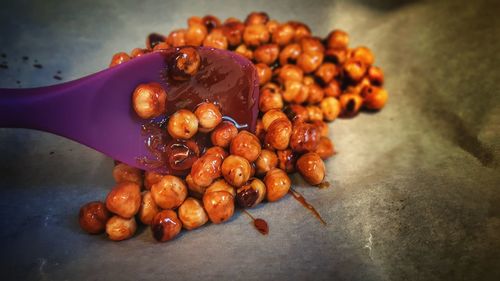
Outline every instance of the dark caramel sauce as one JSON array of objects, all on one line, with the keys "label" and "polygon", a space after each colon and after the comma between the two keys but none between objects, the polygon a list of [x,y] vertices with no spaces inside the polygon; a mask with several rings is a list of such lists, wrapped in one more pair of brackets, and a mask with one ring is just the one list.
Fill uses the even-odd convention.
[{"label": "dark caramel sauce", "polygon": [[323,219],[321,216],[313,206],[309,203],[306,200],[303,196],[292,188],[290,188],[289,192],[293,197],[295,199],[302,204],[305,208],[309,209],[320,222],[324,225],[328,224],[323,220]]},{"label": "dark caramel sauce", "polygon": [[247,210],[243,209],[243,212],[249,216],[253,221],[254,226],[261,234],[266,235],[269,233],[269,229],[268,225],[266,221],[260,218],[254,218]]}]

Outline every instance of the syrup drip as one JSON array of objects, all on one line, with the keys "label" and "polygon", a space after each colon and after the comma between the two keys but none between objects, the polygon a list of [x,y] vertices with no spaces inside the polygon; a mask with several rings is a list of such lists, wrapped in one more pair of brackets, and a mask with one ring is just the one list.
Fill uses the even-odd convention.
[{"label": "syrup drip", "polygon": [[243,209],[243,212],[249,216],[253,221],[254,227],[263,235],[267,235],[269,232],[269,228],[267,222],[264,220],[259,218],[255,219],[247,210]]},{"label": "syrup drip", "polygon": [[321,223],[326,226],[327,224],[323,219],[321,216],[313,206],[309,203],[306,200],[303,196],[292,188],[290,188],[289,193],[299,202],[306,208],[310,210]]}]

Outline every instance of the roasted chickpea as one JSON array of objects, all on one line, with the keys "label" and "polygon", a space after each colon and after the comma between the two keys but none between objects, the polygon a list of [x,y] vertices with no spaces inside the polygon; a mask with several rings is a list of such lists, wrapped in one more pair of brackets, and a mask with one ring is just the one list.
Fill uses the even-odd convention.
[{"label": "roasted chickpea", "polygon": [[372,85],[377,86],[382,86],[384,82],[384,74],[381,68],[374,66],[370,66],[368,69],[367,75],[369,80]]},{"label": "roasted chickpea", "polygon": [[179,49],[173,58],[172,67],[169,72],[170,76],[175,80],[181,81],[188,80],[195,75],[198,71],[200,67],[201,63],[201,58],[197,50],[193,47],[188,46]]},{"label": "roasted chickpea", "polygon": [[136,233],[137,225],[134,217],[128,218],[123,218],[119,216],[113,216],[107,221],[106,226],[106,232],[110,240],[116,241],[120,241],[125,240],[130,238]]},{"label": "roasted chickpea", "polygon": [[193,25],[199,24],[204,26],[204,23],[202,18],[197,16],[192,16],[188,18],[187,21],[188,26],[191,27]]},{"label": "roasted chickpea", "polygon": [[189,27],[186,32],[185,37],[185,41],[187,45],[197,46],[201,46],[206,37],[208,33],[208,32],[205,26],[200,22],[201,23],[193,23],[189,25]]},{"label": "roasted chickpea", "polygon": [[307,103],[312,104],[316,104],[322,101],[324,97],[324,92],[323,90],[318,84],[314,83],[310,85],[307,85],[308,89],[308,94]]},{"label": "roasted chickpea", "polygon": [[202,186],[195,184],[190,174],[186,176],[186,182],[189,190],[189,194],[192,196],[199,198],[201,198],[204,193],[205,193],[207,186]]},{"label": "roasted chickpea", "polygon": [[214,28],[205,38],[203,42],[203,46],[211,47],[224,50],[228,48],[228,43],[227,39],[224,34],[222,29],[220,28]]},{"label": "roasted chickpea", "polygon": [[292,123],[286,118],[279,118],[271,123],[271,124],[268,128],[265,139],[265,142],[269,144],[273,148],[278,150],[282,150],[287,148],[289,144],[292,131]]},{"label": "roasted chickpea", "polygon": [[265,25],[263,24],[253,24],[251,25],[247,25],[244,31],[243,36],[243,40],[246,45],[250,47],[257,47],[268,42],[270,38],[270,35]]},{"label": "roasted chickpea", "polygon": [[303,37],[305,38],[301,38],[300,43],[302,51],[302,52],[307,53],[314,53],[319,52],[323,53],[325,51],[322,43],[320,39],[313,37]]},{"label": "roasted chickpea", "polygon": [[321,137],[317,148],[315,151],[320,157],[321,159],[325,160],[329,158],[335,154],[335,151],[333,143],[328,137]]},{"label": "roasted chickpea", "polygon": [[82,206],[79,212],[79,223],[81,228],[85,231],[90,234],[98,234],[104,232],[106,225],[107,221],[111,216],[110,212],[106,208],[105,203],[98,201],[93,201],[95,202],[90,202]]},{"label": "roasted chickpea", "polygon": [[294,173],[295,171],[295,165],[298,157],[297,153],[293,152],[290,148],[285,150],[278,150],[277,152],[278,164],[278,168],[285,171],[287,173]]},{"label": "roasted chickpea", "polygon": [[215,191],[213,192],[208,192],[203,195],[203,204],[206,211],[211,222],[217,224],[224,222],[231,218],[234,213],[234,198],[229,192],[225,191]]},{"label": "roasted chickpea", "polygon": [[369,79],[367,77],[363,77],[358,83],[354,85],[350,85],[344,90],[343,94],[349,93],[357,95],[361,95],[364,88],[367,87],[371,86]]},{"label": "roasted chickpea", "polygon": [[164,155],[167,157],[166,162],[168,170],[178,174],[184,175],[188,173],[190,168],[193,164],[198,158],[200,154],[200,150],[198,145],[195,141],[188,139],[189,140],[179,139],[173,139],[167,143]]},{"label": "roasted chickpea", "polygon": [[186,31],[185,29],[179,29],[171,32],[168,36],[166,40],[166,43],[170,46],[175,47],[179,47],[187,45],[185,39]]},{"label": "roasted chickpea", "polygon": [[366,47],[362,46],[360,47],[354,48],[351,52],[351,57],[352,59],[361,61],[364,65],[369,66],[371,66],[374,62],[374,56],[370,49]]},{"label": "roasted chickpea", "polygon": [[231,154],[243,157],[250,162],[254,162],[258,157],[261,151],[261,146],[259,140],[256,136],[251,133],[247,131],[241,131],[232,139],[230,146],[230,152]]},{"label": "roasted chickpea", "polygon": [[264,63],[258,63],[254,65],[256,69],[258,78],[259,80],[259,85],[262,85],[270,81],[272,75],[272,71],[270,67]]},{"label": "roasted chickpea", "polygon": [[202,22],[203,22],[209,33],[213,29],[219,27],[221,24],[220,20],[216,17],[212,15],[207,15],[202,18]]},{"label": "roasted chickpea", "polygon": [[196,161],[194,163],[191,169],[190,175],[191,175],[194,184],[198,186],[205,187],[209,186],[214,180],[221,176],[221,166],[223,162],[219,155],[213,154],[205,154]]},{"label": "roasted chickpea", "polygon": [[286,81],[285,81],[284,85],[285,89],[283,92],[283,98],[285,101],[290,103],[302,97],[302,95],[301,91],[303,90],[303,86],[302,82],[290,80]]},{"label": "roasted chickpea", "polygon": [[233,139],[238,133],[238,131],[236,127],[232,123],[228,121],[223,121],[225,122],[222,122],[212,131],[211,136],[211,141],[214,146],[219,146],[225,148],[229,147],[230,144]]},{"label": "roasted chickpea", "polygon": [[313,125],[308,123],[299,122],[294,123],[292,133],[290,139],[290,145],[291,149],[295,152],[302,153],[306,152],[315,151],[319,143],[320,134],[317,128]]},{"label": "roasted chickpea", "polygon": [[118,163],[113,169],[113,177],[116,183],[119,183],[128,181],[136,183],[140,185],[142,185],[142,171],[139,169],[128,165],[124,163]]},{"label": "roasted chickpea", "polygon": [[153,236],[156,240],[160,242],[164,242],[172,239],[179,234],[182,228],[182,223],[179,219],[175,211],[171,210],[164,210],[157,213],[153,219],[151,223],[151,228]]},{"label": "roasted chickpea", "polygon": [[149,50],[151,50],[155,48],[156,46],[157,45],[161,43],[166,43],[166,39],[165,36],[162,35],[157,33],[152,33],[148,35],[146,39],[146,48]]},{"label": "roasted chickpea", "polygon": [[278,77],[279,79],[282,83],[286,83],[288,81],[293,81],[302,82],[302,81],[304,77],[302,69],[297,66],[290,64],[286,64],[279,69],[278,73]]},{"label": "roasted chickpea", "polygon": [[263,149],[255,162],[256,166],[256,173],[259,177],[264,175],[270,170],[278,165],[278,158],[275,152],[272,151],[267,149]]},{"label": "roasted chickpea", "polygon": [[272,122],[273,122],[278,119],[283,118],[287,119],[287,117],[285,113],[278,109],[274,109],[267,111],[262,117],[262,122],[265,130],[267,131]]},{"label": "roasted chickpea", "polygon": [[231,194],[233,197],[236,196],[236,192],[234,187],[229,184],[223,179],[219,179],[215,181],[206,189],[205,193],[220,191],[225,191]]},{"label": "roasted chickpea", "polygon": [[337,65],[342,65],[347,59],[347,53],[348,53],[347,49],[327,49],[325,52],[325,56],[324,60],[328,62],[331,62]]},{"label": "roasted chickpea", "polygon": [[254,52],[254,57],[257,62],[263,63],[268,65],[272,65],[278,58],[279,54],[279,49],[278,45],[274,44],[266,44],[258,47]]},{"label": "roasted chickpea", "polygon": [[301,49],[300,44],[296,43],[294,43],[288,45],[284,47],[280,53],[279,57],[279,61],[281,65],[291,64],[295,64],[298,58],[302,52]]},{"label": "roasted chickpea", "polygon": [[338,70],[336,65],[332,63],[328,62],[324,62],[326,63],[321,64],[317,70],[315,72],[315,76],[319,78],[324,85],[325,85],[334,79],[338,74]]},{"label": "roasted chickpea", "polygon": [[143,224],[148,225],[149,225],[154,217],[160,210],[154,200],[152,196],[152,192],[147,191],[143,193],[142,198],[141,205],[138,214],[139,219]]},{"label": "roasted chickpea", "polygon": [[200,201],[194,198],[190,197],[189,196],[179,208],[178,212],[179,218],[182,223],[182,225],[185,229],[190,230],[195,229],[203,225],[208,221],[208,217]]},{"label": "roasted chickpea", "polygon": [[113,56],[111,61],[109,65],[109,67],[112,67],[121,64],[130,60],[131,59],[129,55],[127,53],[123,52],[119,52],[114,55]]},{"label": "roasted chickpea", "polygon": [[297,169],[301,175],[306,181],[312,185],[316,185],[322,182],[325,176],[325,166],[323,161],[317,153],[313,152],[309,152],[301,156],[297,161]]},{"label": "roasted chickpea", "polygon": [[138,48],[134,48],[131,52],[130,57],[132,58],[136,58],[141,56],[149,52],[149,50],[147,49]]},{"label": "roasted chickpea", "polygon": [[366,70],[366,67],[361,61],[357,60],[347,60],[343,66],[343,71],[344,75],[350,79],[351,81],[356,82],[361,80],[365,74]]},{"label": "roasted chickpea", "polygon": [[265,136],[265,132],[266,133],[261,119],[258,119],[256,125],[256,127],[255,134],[261,143],[264,143]]},{"label": "roasted chickpea", "polygon": [[294,38],[295,30],[290,24],[286,23],[280,25],[276,28],[272,34],[272,41],[280,46],[285,46],[289,44],[292,40]]},{"label": "roasted chickpea", "polygon": [[362,93],[363,99],[363,106],[368,109],[374,110],[378,110],[382,109],[385,105],[387,101],[388,97],[388,93],[385,89],[373,86],[368,86],[370,87],[365,87]]},{"label": "roasted chickpea", "polygon": [[145,173],[144,180],[144,186],[146,190],[150,190],[153,184],[159,182],[164,175],[162,174],[150,171],[146,171]]},{"label": "roasted chickpea", "polygon": [[266,23],[266,27],[269,33],[272,35],[278,27],[280,25],[278,21],[274,20],[270,20]]},{"label": "roasted chickpea", "polygon": [[357,114],[359,111],[361,107],[363,102],[363,98],[361,96],[354,94],[344,94],[340,96],[339,101],[341,109],[342,116],[347,117],[351,117]]},{"label": "roasted chickpea", "polygon": [[209,132],[216,128],[216,126],[220,124],[222,120],[222,115],[219,109],[215,104],[207,102],[203,102],[197,107],[194,113],[198,121],[199,131],[204,132]]},{"label": "roasted chickpea", "polygon": [[325,96],[330,97],[335,97],[335,98],[339,97],[342,93],[339,82],[335,80],[332,80],[327,84],[323,90],[324,90]]},{"label": "roasted chickpea", "polygon": [[237,190],[236,200],[241,207],[246,208],[250,208],[254,207],[258,204],[263,201],[266,195],[266,189],[265,185],[261,180],[257,179],[252,179],[249,184],[244,185]]},{"label": "roasted chickpea", "polygon": [[267,112],[274,109],[279,110],[283,108],[283,101],[281,93],[281,90],[278,89],[276,90],[272,88],[266,88],[262,87],[260,91],[259,102],[259,110],[262,112]]},{"label": "roasted chickpea", "polygon": [[167,45],[169,44],[165,42],[161,42],[154,46],[153,51],[164,50],[168,49],[169,47],[170,49],[170,45]]},{"label": "roasted chickpea", "polygon": [[327,137],[329,134],[329,128],[327,124],[325,122],[321,121],[313,121],[315,122],[310,122],[316,127],[317,127],[321,137]]},{"label": "roasted chickpea", "polygon": [[264,179],[264,181],[266,188],[266,199],[271,202],[277,201],[283,197],[287,194],[289,190],[291,185],[291,181],[287,174],[283,170],[276,168],[274,168],[267,173]]},{"label": "roasted chickpea", "polygon": [[320,106],[323,116],[326,121],[332,121],[336,119],[340,113],[341,109],[341,105],[339,101],[336,98],[332,97],[326,97],[321,101]]},{"label": "roasted chickpea", "polygon": [[254,52],[245,45],[243,44],[241,45],[240,45],[235,49],[235,53],[236,53],[248,59],[249,60],[253,60],[254,56],[253,53]]},{"label": "roasted chickpea", "polygon": [[192,137],[196,134],[198,130],[198,126],[199,122],[195,114],[188,110],[182,109],[170,116],[167,127],[168,132],[172,138],[184,139],[188,139]]},{"label": "roasted chickpea", "polygon": [[208,154],[212,154],[218,157],[222,160],[224,160],[228,155],[228,153],[221,147],[217,146],[213,146],[205,151],[205,155]]},{"label": "roasted chickpea", "polygon": [[323,119],[323,112],[321,108],[317,106],[311,105],[310,105],[306,107],[307,112],[308,110],[309,121],[313,122],[314,121],[322,121]]},{"label": "roasted chickpea", "polygon": [[140,118],[147,119],[154,118],[166,113],[166,108],[167,94],[166,92],[159,83],[153,82],[151,83],[143,84],[139,84],[135,89],[132,96],[132,104],[134,109],[136,113]]},{"label": "roasted chickpea", "polygon": [[311,32],[309,27],[303,23],[294,21],[289,21],[288,23],[293,27],[295,31],[293,40],[296,42],[300,42],[301,39],[306,37],[310,37],[311,36]]},{"label": "roasted chickpea", "polygon": [[225,180],[230,184],[235,187],[241,187],[244,183],[248,181],[251,172],[251,168],[250,164],[247,159],[236,155],[230,155],[223,161],[221,169],[222,170],[222,174]]},{"label": "roasted chickpea", "polygon": [[239,46],[242,42],[242,38],[245,27],[245,25],[239,21],[233,21],[229,22],[225,22],[222,28],[224,34],[227,39],[229,46],[234,47]]},{"label": "roasted chickpea", "polygon": [[324,54],[321,52],[310,52],[308,53],[302,52],[299,56],[297,60],[297,65],[306,73],[310,73],[315,71],[322,63],[324,58]]},{"label": "roasted chickpea", "polygon": [[113,213],[118,215],[124,218],[129,218],[134,216],[138,211],[140,207],[141,201],[141,197],[140,188],[139,184],[131,182],[123,182],[118,184],[111,190],[107,196],[106,201],[106,208]]},{"label": "roasted chickpea", "polygon": [[284,112],[287,116],[292,122],[302,121],[303,122],[307,122],[309,117],[306,108],[300,105],[295,105],[294,104],[287,106],[284,110]]},{"label": "roasted chickpea", "polygon": [[344,31],[340,30],[334,30],[328,35],[327,40],[327,45],[329,49],[346,49],[348,46],[349,42],[349,38],[348,34]]},{"label": "roasted chickpea", "polygon": [[169,175],[165,175],[160,181],[152,186],[151,191],[152,196],[156,204],[163,209],[172,209],[176,208],[180,206],[187,196],[187,188],[183,180],[175,176]]},{"label": "roasted chickpea", "polygon": [[249,14],[245,20],[245,24],[247,25],[260,24],[265,24],[269,21],[269,17],[267,13],[263,12],[253,12]]}]

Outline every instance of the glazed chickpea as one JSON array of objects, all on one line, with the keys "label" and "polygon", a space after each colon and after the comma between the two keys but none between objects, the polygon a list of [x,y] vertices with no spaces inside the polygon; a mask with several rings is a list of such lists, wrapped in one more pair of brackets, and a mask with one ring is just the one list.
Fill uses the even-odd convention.
[{"label": "glazed chickpea", "polygon": [[308,94],[307,103],[312,104],[316,104],[322,101],[324,97],[325,94],[323,90],[318,84],[314,83],[312,85],[308,85]]},{"label": "glazed chickpea", "polygon": [[224,50],[228,48],[228,43],[227,39],[224,34],[222,29],[220,28],[214,28],[205,38],[203,42],[203,46],[216,48],[218,49],[222,49]]},{"label": "glazed chickpea", "polygon": [[302,52],[307,53],[315,53],[319,52],[322,53],[325,51],[322,43],[320,39],[312,37],[305,37],[300,40],[300,43],[302,51]]},{"label": "glazed chickpea", "polygon": [[206,154],[196,160],[192,166],[190,174],[192,178],[194,184],[201,187],[206,187],[210,185],[214,180],[221,176],[221,167],[223,160],[218,155],[214,154]]},{"label": "glazed chickpea", "polygon": [[194,113],[198,121],[199,131],[206,133],[211,131],[216,128],[216,126],[220,124],[222,120],[222,115],[219,109],[215,104],[207,102],[199,104]]},{"label": "glazed chickpea", "polygon": [[157,33],[152,33],[146,37],[146,47],[148,50],[152,50],[156,47],[155,46],[161,43],[166,43],[166,39],[165,36],[162,35]]},{"label": "glazed chickpea", "polygon": [[182,48],[178,50],[174,57],[173,63],[169,73],[171,77],[175,80],[182,81],[188,80],[195,75],[198,71],[200,67],[201,63],[201,58],[197,50],[193,47],[188,46]]},{"label": "glazed chickpea", "polygon": [[141,197],[140,188],[139,184],[131,182],[123,182],[116,185],[108,194],[106,200],[106,208],[111,212],[120,216],[124,218],[129,218],[134,216],[138,211],[140,207],[141,201]]},{"label": "glazed chickpea", "polygon": [[317,148],[315,151],[320,157],[321,159],[325,160],[329,158],[335,154],[335,151],[334,146],[331,140],[327,137],[321,137]]},{"label": "glazed chickpea", "polygon": [[325,52],[325,56],[324,60],[330,62],[331,62],[337,65],[342,65],[347,59],[347,53],[348,53],[346,49],[327,49]]},{"label": "glazed chickpea", "polygon": [[164,210],[157,213],[153,219],[151,223],[151,228],[153,236],[156,240],[160,242],[164,242],[172,239],[179,234],[182,228],[182,223],[179,219],[175,211],[171,210]]},{"label": "glazed chickpea", "polygon": [[154,200],[152,196],[152,192],[147,191],[143,193],[142,198],[141,205],[138,214],[139,219],[143,224],[147,225],[151,224],[151,222],[154,217],[160,210]]},{"label": "glazed chickpea", "polygon": [[208,32],[205,26],[201,23],[201,19],[200,18],[200,23],[193,23],[189,25],[189,27],[186,32],[185,37],[185,41],[187,45],[197,46],[201,46],[208,33]]},{"label": "glazed chickpea", "polygon": [[343,94],[349,93],[357,95],[361,95],[364,88],[366,87],[370,87],[371,85],[369,80],[367,77],[363,77],[357,84],[348,86],[344,91]]},{"label": "glazed chickpea", "polygon": [[195,114],[188,110],[182,109],[170,116],[167,127],[168,132],[172,138],[183,139],[188,139],[194,136],[197,132],[199,123],[197,118]]},{"label": "glazed chickpea", "polygon": [[285,46],[289,44],[292,40],[294,37],[295,31],[293,27],[289,24],[285,23],[280,25],[276,28],[272,34],[272,41],[280,46]]},{"label": "glazed chickpea", "polygon": [[262,85],[269,82],[271,78],[272,74],[272,71],[270,67],[264,63],[258,63],[254,65],[256,69],[258,78],[259,80],[259,85]]},{"label": "glazed chickpea", "polygon": [[151,194],[154,201],[160,208],[165,209],[172,209],[176,208],[180,206],[187,196],[187,188],[184,182],[180,178],[170,175],[165,175],[160,181],[152,186],[151,190]]},{"label": "glazed chickpea", "polygon": [[340,96],[339,101],[341,109],[341,112],[342,116],[349,117],[356,115],[359,111],[361,107],[363,102],[363,98],[358,95],[352,94],[344,94]]},{"label": "glazed chickpea", "polygon": [[211,136],[211,141],[214,146],[219,146],[223,148],[227,148],[233,139],[238,133],[238,131],[236,127],[231,122],[225,121],[223,122],[222,122],[212,131]]},{"label": "glazed chickpea", "polygon": [[248,59],[249,60],[253,60],[254,56],[253,53],[254,52],[245,45],[243,44],[241,45],[240,45],[235,49],[235,53],[236,53]]},{"label": "glazed chickpea", "polygon": [[216,156],[220,158],[223,161],[228,155],[228,153],[221,147],[217,146],[213,146],[205,151],[205,155],[207,154],[211,154]]},{"label": "glazed chickpea", "polygon": [[198,158],[200,154],[200,149],[198,145],[195,141],[188,139],[189,140],[179,139],[173,139],[166,144],[166,148],[164,154],[166,157],[166,162],[168,170],[178,174],[187,174],[189,170],[193,164]]},{"label": "glazed chickpea", "polygon": [[123,52],[119,52],[114,55],[113,56],[111,61],[109,65],[109,67],[112,67],[121,64],[130,60],[131,59],[129,55],[127,53]]},{"label": "glazed chickpea", "polygon": [[140,118],[147,119],[154,118],[166,113],[166,108],[167,94],[166,92],[159,83],[153,82],[152,83],[142,84],[138,85],[135,89],[132,96],[132,104],[134,109],[136,113]]},{"label": "glazed chickpea", "polygon": [[153,51],[164,50],[168,49],[169,47],[170,49],[170,45],[167,45],[169,44],[165,42],[162,42],[158,43],[158,44],[154,46]]},{"label": "glazed chickpea", "polygon": [[230,153],[233,155],[241,156],[250,162],[254,162],[258,157],[261,151],[261,146],[259,140],[256,136],[251,133],[247,131],[241,131],[232,139],[230,146]]},{"label": "glazed chickpea", "polygon": [[254,52],[254,57],[257,62],[263,63],[268,65],[272,65],[278,58],[279,54],[279,49],[278,45],[274,44],[266,44],[258,47]]},{"label": "glazed chickpea", "polygon": [[301,156],[297,161],[296,165],[299,172],[304,179],[305,180],[312,185],[316,185],[322,182],[325,176],[325,166],[323,161],[317,153],[313,152],[309,152]]},{"label": "glazed chickpea", "polygon": [[225,191],[231,194],[233,197],[236,196],[236,192],[234,187],[229,184],[223,179],[220,179],[215,181],[206,189],[205,193],[220,191]]},{"label": "glazed chickpea", "polygon": [[300,45],[297,43],[291,43],[293,44],[286,45],[282,50],[280,53],[279,57],[279,61],[281,65],[291,64],[295,64],[298,58],[302,52]]},{"label": "glazed chickpea", "polygon": [[299,56],[297,60],[297,65],[306,73],[310,73],[315,71],[322,63],[324,58],[324,54],[321,52],[316,52],[308,53],[302,52]]},{"label": "glazed chickpea", "polygon": [[191,175],[189,174],[188,174],[185,179],[189,190],[189,194],[198,198],[202,198],[200,197],[205,193],[207,186],[202,186],[195,184]]},{"label": "glazed chickpea", "polygon": [[221,169],[222,170],[222,174],[225,180],[231,185],[235,187],[239,187],[248,181],[251,172],[251,168],[250,164],[247,159],[239,156],[234,155],[230,155],[223,161]]},{"label": "glazed chickpea", "polygon": [[81,228],[85,231],[90,234],[98,234],[104,232],[106,225],[107,221],[111,216],[110,212],[106,208],[105,203],[98,201],[93,201],[95,202],[90,202],[82,206],[79,212],[79,224]]},{"label": "glazed chickpea", "polygon": [[310,105],[306,107],[307,112],[308,110],[309,121],[313,122],[314,121],[322,121],[323,119],[323,112],[321,108],[317,106],[311,105]]},{"label": "glazed chickpea", "polygon": [[351,57],[352,59],[361,61],[364,65],[369,66],[371,66],[374,62],[374,56],[372,52],[369,48],[363,46],[355,48],[351,52]]},{"label": "glazed chickpea", "polygon": [[222,28],[224,34],[227,39],[228,43],[229,46],[234,47],[239,46],[242,42],[242,38],[245,27],[245,25],[239,21],[233,21],[229,22],[225,22]]},{"label": "glazed chickpea", "polygon": [[278,163],[278,158],[276,154],[272,151],[267,149],[263,149],[255,162],[256,166],[256,173],[258,176],[262,176],[266,174],[267,172],[273,168],[277,167]]},{"label": "glazed chickpea", "polygon": [[179,29],[171,32],[168,36],[166,40],[166,43],[170,46],[175,47],[179,47],[187,45],[185,39],[186,31],[185,29]]},{"label": "glazed chickpea", "polygon": [[236,200],[241,207],[246,208],[250,208],[254,207],[260,203],[265,199],[266,193],[266,189],[265,185],[261,180],[257,179],[252,179],[250,183],[243,186],[238,189],[236,196]]},{"label": "glazed chickpea", "polygon": [[294,104],[287,106],[284,111],[288,118],[293,122],[301,121],[302,122],[307,122],[309,117],[306,108],[300,105],[297,105]]},{"label": "glazed chickpea", "polygon": [[116,183],[126,182],[127,181],[136,183],[140,185],[142,185],[142,172],[141,170],[123,163],[118,163],[113,169],[113,177]]},{"label": "glazed chickpea", "polygon": [[268,42],[270,38],[270,35],[265,25],[263,24],[253,24],[251,25],[247,25],[244,31],[243,36],[243,40],[246,45],[250,47],[257,47]]},{"label": "glazed chickpea", "polygon": [[200,201],[194,198],[190,197],[189,196],[179,208],[178,213],[179,218],[182,223],[182,225],[185,229],[190,230],[195,229],[203,225],[208,221],[208,217]]},{"label": "glazed chickpea", "polygon": [[202,18],[197,16],[192,16],[187,19],[188,28],[189,27],[191,27],[193,25],[199,24],[204,26],[204,23]]},{"label": "glazed chickpea", "polygon": [[106,232],[110,240],[116,241],[120,241],[125,240],[130,238],[136,233],[137,225],[134,217],[128,218],[123,218],[119,216],[113,216],[107,221],[106,226]]},{"label": "glazed chickpea", "polygon": [[325,96],[330,97],[335,97],[335,98],[339,97],[342,93],[339,82],[335,80],[332,80],[325,86],[324,91]]},{"label": "glazed chickpea", "polygon": [[221,24],[220,20],[216,17],[212,15],[207,15],[202,18],[202,22],[203,22],[209,33],[213,29],[219,27]]},{"label": "glazed chickpea", "polygon": [[134,48],[131,52],[130,57],[132,58],[136,58],[141,56],[149,52],[149,50],[140,48]]},{"label": "glazed chickpea", "polygon": [[373,86],[369,86],[371,87],[365,87],[362,94],[363,98],[363,106],[368,109],[374,110],[378,110],[382,109],[385,105],[387,101],[388,97],[388,93],[385,89]]},{"label": "glazed chickpea", "polygon": [[302,153],[306,152],[315,151],[319,143],[320,135],[318,129],[314,125],[307,123],[299,122],[294,123],[292,133],[290,139],[290,145],[291,149],[295,152]]},{"label": "glazed chickpea", "polygon": [[326,63],[321,64],[317,70],[315,72],[315,76],[319,78],[324,85],[330,82],[335,77],[338,75],[338,70],[336,65],[332,63],[328,62],[324,62]]},{"label": "glazed chickpea", "polygon": [[258,119],[256,125],[256,127],[255,134],[261,143],[264,143],[265,135],[266,133],[261,119]]},{"label": "glazed chickpea", "polygon": [[344,31],[340,30],[334,30],[328,35],[327,40],[327,45],[329,49],[346,49],[348,46],[349,42],[349,38],[348,34]]},{"label": "glazed chickpea", "polygon": [[266,188],[266,198],[269,202],[273,202],[279,200],[287,194],[289,190],[291,185],[291,181],[287,174],[283,170],[276,168],[274,168],[267,173],[264,179],[264,181]]},{"label": "glazed chickpea", "polygon": [[336,98],[332,97],[326,97],[321,101],[320,106],[323,116],[326,121],[332,121],[336,119],[340,113],[341,109],[341,105],[339,101]]},{"label": "glazed chickpea", "polygon": [[301,93],[303,86],[302,82],[290,80],[286,81],[285,80],[284,86],[285,88],[283,92],[283,99],[287,102],[292,103],[290,102],[295,102],[295,100],[302,96]]},{"label": "glazed chickpea", "polygon": [[295,171],[295,166],[298,156],[297,154],[290,149],[285,149],[287,150],[281,150],[277,151],[278,163],[278,168],[279,168],[287,173],[294,173]]},{"label": "glazed chickpea", "polygon": [[224,222],[231,218],[234,213],[234,197],[229,193],[225,191],[216,191],[212,192],[208,192],[203,195],[203,205],[212,223],[217,224]]},{"label": "glazed chickpea", "polygon": [[344,64],[343,69],[344,75],[354,82],[360,81],[363,77],[366,71],[366,67],[361,61],[355,60],[349,60]]},{"label": "glazed chickpea", "polygon": [[262,87],[260,92],[259,101],[259,110],[262,112],[267,112],[274,109],[279,110],[283,109],[283,101],[281,93],[281,90],[275,90],[270,88],[266,88]]},{"label": "glazed chickpea", "polygon": [[235,17],[228,17],[224,22],[224,24],[233,22],[237,22],[241,23],[243,22],[239,19]]},{"label": "glazed chickpea", "polygon": [[287,148],[289,144],[292,131],[292,125],[290,121],[286,118],[279,118],[271,123],[266,133],[265,142],[269,144],[273,148],[278,150],[282,150]]},{"label": "glazed chickpea", "polygon": [[146,190],[150,190],[153,184],[157,183],[158,182],[162,179],[164,175],[154,172],[150,171],[146,171],[145,173],[144,180],[144,186]]},{"label": "glazed chickpea", "polygon": [[272,122],[273,122],[278,119],[283,118],[287,119],[287,117],[285,113],[278,109],[274,109],[266,112],[262,117],[262,122],[265,130],[267,131]]},{"label": "glazed chickpea", "polygon": [[269,21],[269,17],[267,13],[263,12],[253,12],[249,14],[245,20],[245,24],[247,25],[260,24],[265,24]]},{"label": "glazed chickpea", "polygon": [[313,121],[315,122],[311,122],[318,130],[320,134],[321,137],[327,137],[329,134],[329,128],[327,124],[325,122],[321,121]]},{"label": "glazed chickpea", "polygon": [[295,31],[294,38],[293,40],[296,42],[300,42],[301,39],[306,37],[310,37],[311,36],[311,32],[309,27],[303,23],[300,22],[290,21],[287,23],[291,24]]},{"label": "glazed chickpea", "polygon": [[369,80],[372,85],[377,86],[382,86],[384,82],[384,74],[381,68],[374,66],[370,66],[368,69],[367,75]]},{"label": "glazed chickpea", "polygon": [[279,26],[280,25],[278,21],[274,20],[270,20],[265,24],[268,31],[271,35],[276,31]]},{"label": "glazed chickpea", "polygon": [[315,78],[312,77],[314,76],[308,75],[306,77],[305,75],[302,81],[302,83],[306,86],[310,86],[314,84],[315,84]]},{"label": "glazed chickpea", "polygon": [[283,83],[285,83],[288,81],[295,81],[300,82],[302,81],[304,77],[302,69],[297,66],[290,64],[286,64],[279,69],[278,76],[279,80]]}]

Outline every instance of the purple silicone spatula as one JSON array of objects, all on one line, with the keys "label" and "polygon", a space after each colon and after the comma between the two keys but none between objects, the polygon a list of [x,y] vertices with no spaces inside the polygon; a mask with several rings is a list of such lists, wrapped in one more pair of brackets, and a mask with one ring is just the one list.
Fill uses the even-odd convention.
[{"label": "purple silicone spatula", "polygon": [[171,49],[147,54],[122,64],[86,77],[66,83],[47,87],[27,89],[0,89],[0,127],[37,129],[66,137],[95,149],[117,160],[142,169],[170,173],[167,167],[152,167],[137,159],[153,159],[157,157],[145,146],[149,136],[143,133],[141,128],[152,120],[144,120],[137,117],[132,107],[131,97],[134,90],[140,83],[159,82],[167,92],[168,97],[166,118],[175,111],[182,108],[193,110],[200,102],[207,101],[218,103],[225,118],[252,132],[255,128],[258,111],[258,80],[252,62],[232,52],[209,48],[198,48],[202,60],[200,71],[188,81],[178,82],[168,79],[169,63],[178,49]]}]

